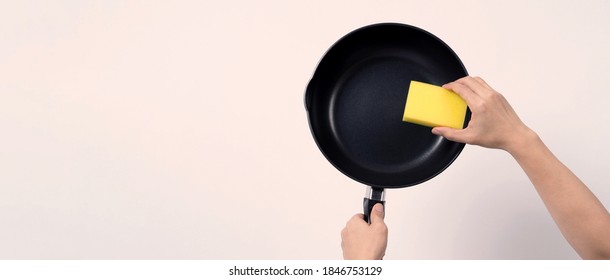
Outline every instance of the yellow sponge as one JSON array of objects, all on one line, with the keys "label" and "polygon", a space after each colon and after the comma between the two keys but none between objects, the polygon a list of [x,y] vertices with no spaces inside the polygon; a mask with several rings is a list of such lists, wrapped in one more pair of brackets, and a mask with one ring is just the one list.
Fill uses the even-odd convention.
[{"label": "yellow sponge", "polygon": [[437,86],[415,81],[411,81],[408,93],[403,117],[403,121],[431,127],[443,126],[459,129],[463,128],[467,107],[466,102],[459,96],[453,92]]}]

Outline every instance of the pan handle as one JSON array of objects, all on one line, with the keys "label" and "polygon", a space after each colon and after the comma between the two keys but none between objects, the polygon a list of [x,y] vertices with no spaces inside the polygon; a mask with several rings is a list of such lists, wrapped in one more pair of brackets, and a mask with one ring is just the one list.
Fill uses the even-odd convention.
[{"label": "pan handle", "polygon": [[369,218],[372,210],[375,204],[380,203],[384,205],[384,212],[385,210],[385,189],[367,186],[367,188],[363,203],[364,213],[364,219],[367,223],[371,223]]}]

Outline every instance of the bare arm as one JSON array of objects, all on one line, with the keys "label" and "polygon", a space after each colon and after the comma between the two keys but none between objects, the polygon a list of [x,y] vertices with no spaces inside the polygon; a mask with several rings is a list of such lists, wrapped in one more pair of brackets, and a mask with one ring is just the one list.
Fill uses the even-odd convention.
[{"label": "bare arm", "polygon": [[585,184],[557,159],[539,137],[521,121],[503,96],[494,90],[480,78],[466,77],[443,86],[455,92],[465,99],[472,111],[472,118],[467,128],[460,130],[438,127],[433,129],[433,133],[444,136],[450,140],[492,148],[502,149],[510,153],[519,164],[528,176],[563,235],[580,256],[585,259],[610,259],[610,214]]}]

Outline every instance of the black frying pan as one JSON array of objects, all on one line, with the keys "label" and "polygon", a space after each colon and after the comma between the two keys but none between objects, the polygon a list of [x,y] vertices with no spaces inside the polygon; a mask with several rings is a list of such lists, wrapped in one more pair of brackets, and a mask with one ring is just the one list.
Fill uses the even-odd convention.
[{"label": "black frying pan", "polygon": [[[384,189],[409,187],[433,178],[449,166],[461,152],[465,144],[453,142],[432,134],[430,128],[401,121],[410,81],[414,80],[437,85],[442,85],[468,75],[458,56],[444,42],[425,30],[404,24],[384,23],[366,26],[349,33],[333,45],[322,58],[306,90],[305,101],[311,131],[318,147],[331,164],[348,177],[369,186],[364,202],[364,213],[367,220],[373,205],[378,202],[384,203]],[[471,117],[468,109],[465,121],[465,126]]]}]

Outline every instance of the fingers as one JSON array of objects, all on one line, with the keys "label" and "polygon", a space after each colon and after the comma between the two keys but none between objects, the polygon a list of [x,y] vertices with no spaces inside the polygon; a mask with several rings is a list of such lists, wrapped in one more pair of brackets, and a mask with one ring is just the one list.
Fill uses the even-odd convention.
[{"label": "fingers", "polygon": [[363,224],[367,224],[364,220],[364,215],[362,213],[356,214],[349,219],[346,224],[346,228],[351,226],[351,225],[363,223]]},{"label": "fingers", "polygon": [[[463,99],[464,99],[469,107],[474,109],[479,108],[486,98],[487,98],[495,92],[482,78],[466,76],[453,82],[443,85],[443,88],[451,90],[457,94]],[[460,129],[456,129],[445,127],[436,127],[432,129],[432,133],[436,135],[442,136],[447,139],[452,141],[470,144],[471,136],[470,130],[468,128]]]},{"label": "fingers", "polygon": [[369,225],[364,221],[364,215],[361,213],[358,214],[355,214],[353,217],[348,220],[345,227],[342,231],[341,234],[342,238],[343,238],[348,234],[349,230],[349,228],[351,228],[359,224]]},{"label": "fingers", "polygon": [[478,104],[481,97],[474,92],[469,86],[463,83],[459,82],[460,80],[453,82],[443,85],[443,88],[450,90],[454,92],[459,95],[462,99],[464,99],[469,107],[471,107],[475,104]]},{"label": "fingers", "polygon": [[376,204],[375,204],[371,212],[370,217],[371,221],[371,225],[377,224],[379,223],[383,223],[384,217],[384,209],[383,204],[379,203],[378,203]]},{"label": "fingers", "polygon": [[442,87],[451,90],[457,94],[464,99],[469,107],[473,107],[475,104],[479,103],[481,98],[489,97],[495,93],[495,92],[482,78],[478,77],[473,77],[467,76],[447,84]]},{"label": "fingers", "polygon": [[488,96],[491,92],[489,87],[484,85],[486,84],[479,81],[479,79],[480,79],[482,81],[482,79],[473,78],[474,77],[467,76],[455,81],[458,83],[460,83],[466,86],[476,94],[479,96],[483,97]]},{"label": "fingers", "polygon": [[357,213],[359,214],[356,214],[352,217],[350,221],[354,220],[357,221],[361,220],[364,221],[364,215],[361,213]]},{"label": "fingers", "polygon": [[488,89],[493,90],[493,88],[486,83],[482,78],[478,77],[474,77],[475,80]]},{"label": "fingers", "polygon": [[465,143],[469,143],[468,132],[466,129],[460,129],[460,130],[447,127],[436,127],[432,129],[432,133],[443,137],[449,140],[456,142]]},{"label": "fingers", "polygon": [[[371,225],[378,223],[383,223],[384,217],[385,216],[383,206],[380,202],[374,205],[374,206],[370,214]],[[344,230],[345,232],[349,228],[356,227],[364,225],[369,227],[369,225],[364,219],[364,215],[361,213],[356,214],[348,221]],[[344,233],[342,231],[342,236]]]}]

